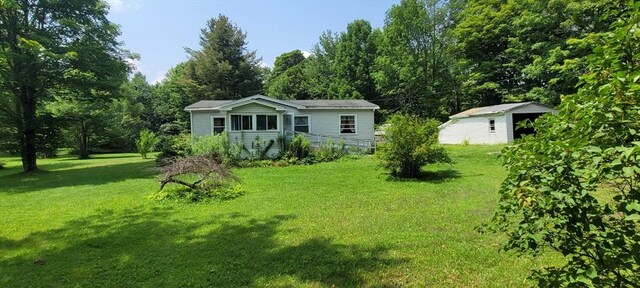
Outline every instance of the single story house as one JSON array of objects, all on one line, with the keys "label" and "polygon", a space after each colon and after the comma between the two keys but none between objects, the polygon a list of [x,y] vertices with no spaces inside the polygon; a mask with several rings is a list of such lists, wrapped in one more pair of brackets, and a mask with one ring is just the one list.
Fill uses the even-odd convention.
[{"label": "single story house", "polygon": [[305,136],[311,140],[313,146],[318,146],[332,138],[336,144],[339,139],[343,139],[347,145],[374,146],[374,111],[380,107],[365,100],[281,100],[261,95],[256,95],[236,100],[203,100],[186,107],[185,111],[190,112],[191,132],[193,137],[218,133],[227,132],[230,140],[235,143],[242,143],[249,150],[256,148],[256,137],[263,143],[273,141],[273,143],[267,155],[276,155],[280,150],[278,138],[283,137],[290,139],[297,133]]},{"label": "single story house", "polygon": [[535,133],[531,128],[525,129],[521,128],[517,129],[517,125],[522,121],[533,121],[540,116],[546,113],[551,113],[556,114],[557,112],[553,107],[533,102],[518,103],[502,104],[493,106],[473,108],[451,116],[449,121],[439,126],[439,142],[442,144],[460,144],[464,143],[473,144],[495,144],[510,143],[524,135]]}]

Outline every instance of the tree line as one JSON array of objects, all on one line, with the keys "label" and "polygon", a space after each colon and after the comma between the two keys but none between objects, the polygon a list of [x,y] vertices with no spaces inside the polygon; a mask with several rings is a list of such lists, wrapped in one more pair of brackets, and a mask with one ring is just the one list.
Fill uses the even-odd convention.
[{"label": "tree line", "polygon": [[189,132],[189,118],[183,107],[200,100],[237,99],[260,93],[280,99],[366,99],[381,106],[378,123],[397,111],[444,121],[450,115],[472,107],[520,101],[534,101],[554,105],[559,104],[562,96],[575,93],[578,76],[584,73],[586,57],[598,44],[596,34],[607,30],[626,6],[626,0],[524,0],[512,1],[490,0],[404,0],[387,10],[383,28],[373,28],[367,20],[354,20],[340,33],[329,31],[322,33],[307,57],[299,50],[285,52],[276,58],[273,68],[262,67],[257,52],[247,49],[246,33],[226,16],[220,15],[209,20],[201,30],[199,47],[187,49],[188,60],[173,67],[159,84],[150,84],[141,73],[131,74],[133,69],[126,60],[138,57],[123,48],[116,38],[119,34],[119,27],[107,19],[108,5],[100,0],[78,1],[11,1],[0,2],[0,151],[22,155],[24,172],[37,172],[36,158],[53,157],[59,147],[73,147],[81,158],[87,158],[91,152],[135,151],[135,140],[141,131],[150,130],[164,136]]}]

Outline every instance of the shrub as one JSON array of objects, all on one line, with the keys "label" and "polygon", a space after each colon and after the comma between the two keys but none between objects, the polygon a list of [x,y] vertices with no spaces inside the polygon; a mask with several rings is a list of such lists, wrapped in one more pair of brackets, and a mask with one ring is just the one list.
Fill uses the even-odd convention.
[{"label": "shrub", "polygon": [[136,142],[138,152],[142,155],[143,159],[147,159],[147,154],[153,151],[160,141],[157,137],[156,134],[149,130],[144,130],[140,132],[140,138]]},{"label": "shrub", "polygon": [[183,157],[192,154],[191,149],[192,149],[191,136],[185,133],[186,134],[172,135],[161,135],[159,138],[160,140],[158,145],[160,153],[157,157],[156,161],[158,165],[162,166],[168,163],[173,159],[177,157]]},{"label": "shrub", "polygon": [[226,133],[222,133],[220,134],[203,136],[195,138],[191,146],[190,155],[204,155],[210,157],[221,159],[224,164],[231,165],[236,165],[241,159],[242,146],[234,143],[231,143]]},{"label": "shrub", "polygon": [[181,185],[183,189],[174,190],[173,194],[165,193],[158,194],[167,197],[160,198],[185,198],[194,201],[198,201],[209,198],[215,198],[223,200],[238,197],[245,192],[237,185],[233,185],[239,180],[228,166],[223,164],[221,160],[217,158],[203,155],[197,155],[180,158],[175,158],[166,165],[155,169],[161,173],[160,178],[160,193],[164,190],[167,185],[172,184]]},{"label": "shrub", "polygon": [[315,156],[315,160],[319,162],[327,162],[336,160],[344,156],[347,152],[344,139],[340,139],[337,145],[331,140],[329,140],[323,145],[318,149],[314,151]]},{"label": "shrub", "polygon": [[488,229],[505,233],[508,237],[503,248],[525,254],[539,255],[551,252],[564,258],[559,264],[532,273],[540,287],[640,287],[640,177],[640,82],[640,29],[640,3],[635,3],[628,15],[617,20],[612,31],[596,37],[601,44],[586,59],[588,73],[580,77],[578,93],[564,97],[556,115],[545,115],[534,122],[536,134],[525,137],[524,141],[503,150],[503,160],[508,174],[499,191],[500,200]]},{"label": "shrub", "polygon": [[7,164],[4,162],[0,161],[0,169],[4,169],[6,167],[3,167]]},{"label": "shrub", "polygon": [[377,155],[381,160],[382,166],[389,170],[392,175],[401,177],[412,178],[418,177],[422,166],[433,163],[450,163],[452,162],[443,147],[438,146],[438,122],[434,120],[423,120],[416,116],[401,114],[395,114],[389,119],[384,138],[385,142],[380,144]]},{"label": "shrub", "polygon": [[292,140],[289,146],[289,151],[292,155],[294,157],[298,160],[301,160],[306,158],[310,156],[311,152],[311,144],[309,140],[305,137],[301,135],[296,135]]}]

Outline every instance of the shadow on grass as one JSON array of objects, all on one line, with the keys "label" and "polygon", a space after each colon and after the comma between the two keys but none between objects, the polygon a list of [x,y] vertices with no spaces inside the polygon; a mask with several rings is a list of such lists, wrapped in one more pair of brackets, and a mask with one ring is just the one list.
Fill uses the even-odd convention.
[{"label": "shadow on grass", "polygon": [[387,176],[387,181],[398,182],[419,182],[442,183],[454,179],[462,177],[462,175],[457,170],[449,168],[450,169],[446,169],[431,171],[421,171],[418,177],[414,178],[404,178],[396,176],[389,174]]},{"label": "shadow on grass", "polygon": [[131,210],[119,212],[105,211],[66,223],[62,228],[33,233],[20,240],[0,238],[0,249],[5,255],[0,261],[3,272],[0,278],[0,286],[26,287],[31,286],[166,286],[171,287],[186,286],[227,287],[250,286],[298,286],[305,283],[314,285],[346,287],[371,286],[366,276],[381,270],[390,268],[406,260],[391,258],[386,247],[366,247],[338,244],[328,237],[310,238],[301,242],[280,244],[277,239],[287,239],[286,235],[296,232],[285,230],[280,226],[296,217],[289,215],[279,215],[263,219],[255,219],[235,214],[202,223],[171,218],[172,209],[163,208],[144,211]]},{"label": "shadow on grass", "polygon": [[[152,177],[156,173],[149,168],[154,167],[152,162],[135,162],[131,163],[116,164],[55,171],[43,171],[39,173],[31,175],[27,175],[21,174],[17,168],[14,174],[0,176],[0,193],[19,193],[39,191],[44,189],[48,189],[86,185],[98,185],[126,180]],[[64,169],[83,164],[70,163],[67,166],[63,161],[54,163],[42,165],[42,169]]]}]

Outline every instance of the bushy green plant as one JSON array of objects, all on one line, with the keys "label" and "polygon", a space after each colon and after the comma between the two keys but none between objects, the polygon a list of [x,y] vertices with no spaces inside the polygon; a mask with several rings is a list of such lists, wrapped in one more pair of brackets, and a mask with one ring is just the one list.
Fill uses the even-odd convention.
[{"label": "bushy green plant", "polygon": [[313,152],[317,162],[327,162],[336,160],[340,158],[345,155],[347,151],[344,139],[340,139],[337,145],[330,139],[323,145],[319,148]]},{"label": "bushy green plant", "polygon": [[191,155],[204,155],[221,159],[223,163],[235,165],[241,158],[242,147],[241,146],[230,141],[226,133],[220,133],[220,134],[201,136],[194,139],[191,146]]},{"label": "bushy green plant", "polygon": [[640,287],[640,52],[640,1],[629,7],[630,11],[615,23],[611,32],[594,36],[601,43],[587,59],[588,73],[580,77],[580,87],[577,93],[564,98],[557,115],[545,115],[535,122],[536,135],[527,137],[517,145],[503,149],[503,159],[508,175],[501,187],[499,205],[488,229],[506,233],[509,237],[504,248],[522,253],[537,255],[551,251],[565,258],[561,265],[536,271],[533,275],[541,287]]},{"label": "bushy green plant", "polygon": [[174,158],[179,157],[184,157],[193,153],[191,151],[192,145],[191,140],[191,136],[186,133],[176,135],[161,135],[159,144],[158,144],[160,153],[157,157],[156,161],[158,165],[162,166],[169,162]]},{"label": "bushy green plant", "polygon": [[140,132],[140,136],[136,143],[137,150],[141,154],[143,159],[147,159],[147,154],[154,151],[154,150],[160,141],[154,132],[148,130],[144,130]]},{"label": "bushy green plant", "polygon": [[389,170],[392,175],[401,177],[414,178],[420,175],[421,167],[427,164],[436,163],[451,163],[451,160],[444,148],[438,145],[438,121],[434,120],[424,120],[416,116],[404,114],[394,114],[388,122],[388,126],[385,133],[384,142],[379,145],[377,155],[381,161],[382,166]]},{"label": "bushy green plant", "polygon": [[293,157],[294,157],[298,160],[301,160],[306,158],[310,156],[311,152],[311,144],[309,140],[305,137],[301,135],[296,135],[292,140],[289,146],[289,151]]}]

